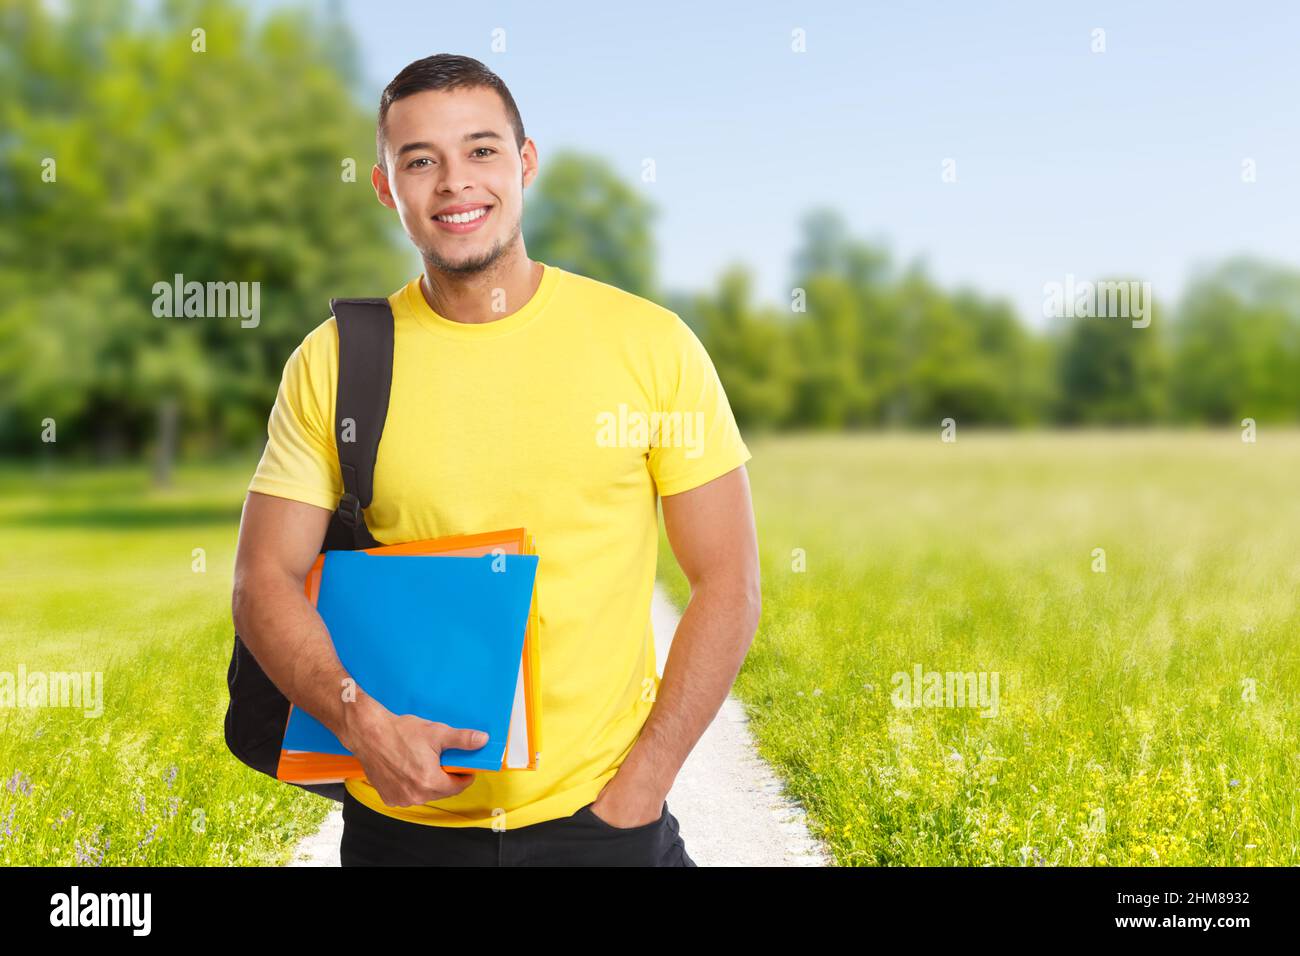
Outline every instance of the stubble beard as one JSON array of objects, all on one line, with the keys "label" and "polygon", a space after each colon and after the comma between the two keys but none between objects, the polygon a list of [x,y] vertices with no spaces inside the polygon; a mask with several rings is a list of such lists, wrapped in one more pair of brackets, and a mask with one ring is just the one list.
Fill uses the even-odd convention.
[{"label": "stubble beard", "polygon": [[517,217],[509,236],[504,240],[498,240],[485,252],[460,260],[450,260],[441,255],[434,246],[417,244],[426,267],[450,274],[465,276],[483,272],[495,264],[514,244],[521,231],[521,219]]}]

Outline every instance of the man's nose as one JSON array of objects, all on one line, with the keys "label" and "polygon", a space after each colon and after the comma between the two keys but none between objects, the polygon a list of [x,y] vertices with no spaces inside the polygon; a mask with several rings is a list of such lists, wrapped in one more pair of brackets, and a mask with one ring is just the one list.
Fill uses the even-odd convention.
[{"label": "man's nose", "polygon": [[456,193],[463,191],[466,187],[473,185],[473,176],[465,164],[450,159],[442,168],[442,175],[440,179],[439,188],[445,192]]}]

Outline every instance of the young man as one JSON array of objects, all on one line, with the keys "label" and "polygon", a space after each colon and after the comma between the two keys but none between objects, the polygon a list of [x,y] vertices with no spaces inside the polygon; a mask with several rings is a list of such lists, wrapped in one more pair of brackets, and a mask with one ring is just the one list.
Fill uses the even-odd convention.
[{"label": "young man", "polygon": [[[339,337],[333,317],[318,325],[289,357],[269,423],[269,440],[249,489],[240,529],[233,600],[235,626],[268,675],[293,703],[319,718],[359,758],[367,778],[346,783],[343,864],[616,864],[693,866],[665,798],[682,763],[721,706],[756,630],[761,606],[757,546],[745,462],[750,458],[712,364],[695,335],[677,315],[641,297],[527,257],[521,233],[522,192],[538,176],[538,153],[503,82],[476,59],[442,54],[411,63],[388,86],[381,97],[373,184],[380,202],[393,209],[424,260],[424,272],[389,297],[396,323],[392,391],[375,468],[374,499],[363,515],[375,539],[390,543],[522,526],[537,536],[543,750],[537,770],[461,775],[440,770],[443,748],[478,748],[474,728],[456,728],[389,711],[358,687],[354,702],[340,699],[345,673],[319,616],[304,597],[303,583],[343,489],[333,432]],[[658,498],[674,554],[693,587],[660,681],[649,615],[657,553]]]}]

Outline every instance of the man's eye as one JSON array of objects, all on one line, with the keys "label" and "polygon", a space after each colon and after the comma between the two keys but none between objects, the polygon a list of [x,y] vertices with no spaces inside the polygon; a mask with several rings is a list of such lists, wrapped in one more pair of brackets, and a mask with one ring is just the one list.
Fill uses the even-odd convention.
[{"label": "man's eye", "polygon": [[426,157],[421,157],[414,160],[408,164],[408,168],[414,167],[417,163],[426,162],[432,162]]},{"label": "man's eye", "polygon": [[473,152],[475,153],[484,152],[489,153],[493,153],[497,152],[493,149],[488,147],[480,147]]}]

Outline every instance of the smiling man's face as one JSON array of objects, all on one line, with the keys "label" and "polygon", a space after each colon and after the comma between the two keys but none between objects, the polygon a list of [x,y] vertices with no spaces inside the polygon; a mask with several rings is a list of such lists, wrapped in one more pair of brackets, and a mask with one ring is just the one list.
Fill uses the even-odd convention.
[{"label": "smiling man's face", "polygon": [[424,91],[393,102],[386,117],[384,150],[388,173],[376,166],[371,178],[381,202],[397,211],[402,225],[428,265],[445,272],[466,274],[486,270],[520,239],[523,189],[537,174],[534,143],[527,138],[522,151],[517,147],[503,102],[490,88]]}]

